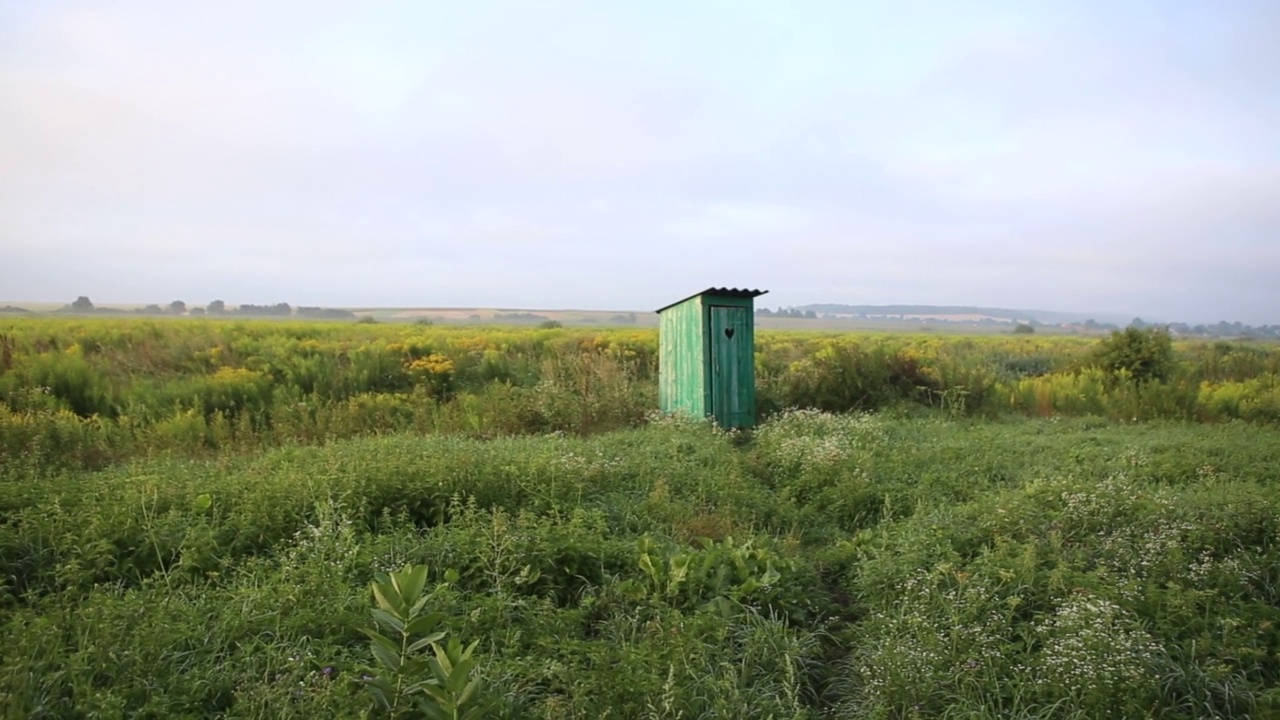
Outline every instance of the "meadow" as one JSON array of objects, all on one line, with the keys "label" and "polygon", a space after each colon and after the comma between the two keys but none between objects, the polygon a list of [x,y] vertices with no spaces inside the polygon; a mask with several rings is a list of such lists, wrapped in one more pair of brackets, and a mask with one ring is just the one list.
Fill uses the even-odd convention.
[{"label": "meadow", "polygon": [[309,321],[25,317],[0,324],[0,714],[16,718],[500,717],[505,718],[1262,718],[1280,715],[1280,435],[1280,347],[1263,343],[1171,341],[1146,332],[1100,338],[759,331],[757,339],[758,428],[733,434],[694,420],[656,415],[657,335],[653,329],[510,329]]}]

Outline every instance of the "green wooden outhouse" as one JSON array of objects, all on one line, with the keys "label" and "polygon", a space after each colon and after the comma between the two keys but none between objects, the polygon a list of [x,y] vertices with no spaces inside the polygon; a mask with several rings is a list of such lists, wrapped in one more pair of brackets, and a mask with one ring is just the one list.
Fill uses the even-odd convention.
[{"label": "green wooden outhouse", "polygon": [[659,309],[659,407],[662,412],[700,417],[713,417],[721,428],[748,428],[754,425],[755,410],[753,299],[768,291],[713,287]]}]

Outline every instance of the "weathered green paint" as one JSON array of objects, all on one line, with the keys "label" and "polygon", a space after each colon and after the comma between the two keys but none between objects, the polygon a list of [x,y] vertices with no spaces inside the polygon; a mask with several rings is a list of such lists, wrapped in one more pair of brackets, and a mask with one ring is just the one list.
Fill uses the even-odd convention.
[{"label": "weathered green paint", "polygon": [[712,417],[723,428],[747,428],[754,424],[755,416],[753,298],[759,291],[718,291],[714,288],[659,310],[659,409],[665,413],[683,413],[695,417]]},{"label": "weathered green paint", "polygon": [[703,309],[701,298],[696,296],[663,311],[660,317],[659,370],[659,407],[663,413],[684,413],[694,417],[706,416],[708,390],[706,385],[705,358],[702,324]]},{"label": "weathered green paint", "polygon": [[750,427],[754,421],[754,361],[751,310],[743,307],[709,305],[710,325],[709,339],[711,350],[710,376],[712,413],[721,427]]}]

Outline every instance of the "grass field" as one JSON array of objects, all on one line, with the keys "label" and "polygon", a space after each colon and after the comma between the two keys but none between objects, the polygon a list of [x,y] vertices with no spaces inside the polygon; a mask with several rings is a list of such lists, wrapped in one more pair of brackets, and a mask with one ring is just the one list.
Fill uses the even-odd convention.
[{"label": "grass field", "polygon": [[552,718],[1265,718],[1280,715],[1280,495],[1277,491],[1280,348],[1252,343],[1175,343],[1158,369],[1101,350],[1098,339],[763,332],[756,338],[760,427],[743,434],[656,414],[656,337],[652,330],[488,329],[275,321],[15,318],[0,326],[0,713],[13,718],[182,718],[453,717]]}]

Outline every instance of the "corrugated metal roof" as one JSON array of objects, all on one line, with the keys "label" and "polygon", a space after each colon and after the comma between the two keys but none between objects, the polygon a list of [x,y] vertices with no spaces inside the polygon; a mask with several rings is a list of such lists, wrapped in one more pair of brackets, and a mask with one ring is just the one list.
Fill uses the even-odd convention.
[{"label": "corrugated metal roof", "polygon": [[714,295],[743,298],[753,298],[767,293],[767,290],[728,288],[723,288],[711,287],[664,306],[654,312],[660,313],[669,308],[701,295]]}]

